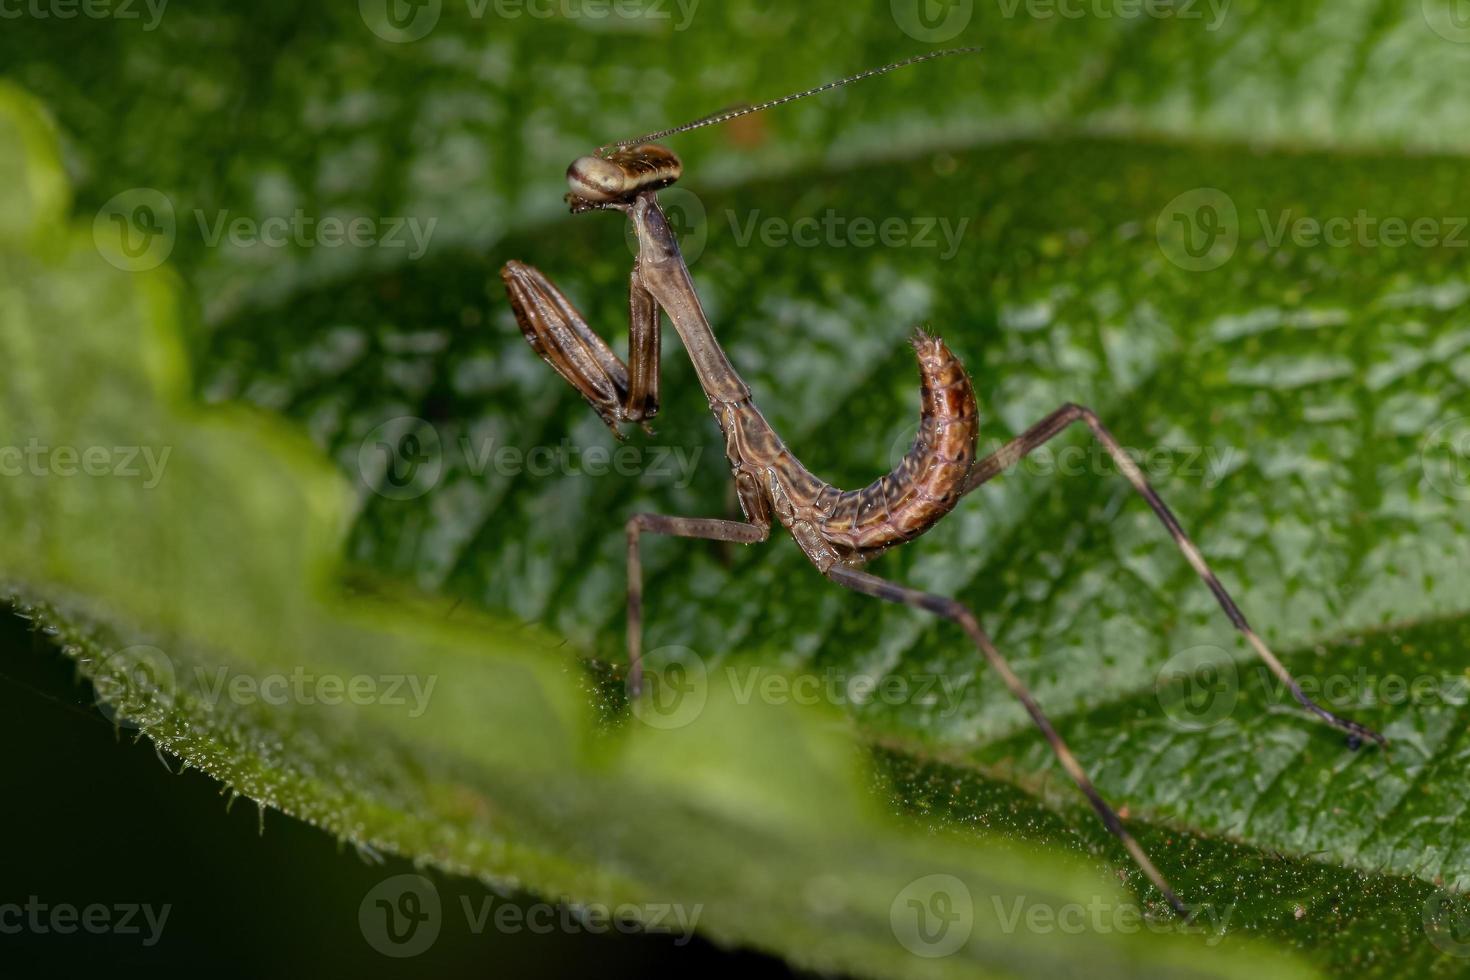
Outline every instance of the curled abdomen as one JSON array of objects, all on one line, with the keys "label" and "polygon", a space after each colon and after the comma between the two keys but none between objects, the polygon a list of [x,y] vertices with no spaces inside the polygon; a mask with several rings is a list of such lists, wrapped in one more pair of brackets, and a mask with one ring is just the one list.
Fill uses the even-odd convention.
[{"label": "curled abdomen", "polygon": [[821,534],[840,551],[860,559],[869,558],[890,547],[920,536],[954,508],[959,500],[977,453],[978,413],[972,386],[963,366],[941,340],[919,330],[912,341],[920,364],[922,413],[919,431],[911,448],[895,469],[861,490],[839,492],[819,525]]}]

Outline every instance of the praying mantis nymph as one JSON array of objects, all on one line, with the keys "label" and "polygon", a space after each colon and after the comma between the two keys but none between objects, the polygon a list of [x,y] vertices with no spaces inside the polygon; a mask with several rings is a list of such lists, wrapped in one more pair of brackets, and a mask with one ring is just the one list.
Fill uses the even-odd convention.
[{"label": "praying mantis nymph", "polygon": [[682,177],[682,163],[671,150],[652,142],[935,58],[974,53],[974,47],[933,52],[757,105],[729,110],[671,129],[602,147],[569,165],[567,200],[573,212],[618,211],[630,220],[640,249],[630,275],[630,352],[626,363],[592,330],[564,294],[541,271],[515,260],[500,272],[519,326],[532,348],[582,395],[618,437],[620,423],[647,423],[659,410],[660,312],[668,317],[686,349],[722,435],[744,521],[637,513],[627,520],[629,692],[640,694],[643,601],[639,541],[645,533],[751,544],[766,541],[774,522],[786,528],[816,569],[833,582],[857,592],[928,611],[958,624],[1024,707],[1095,811],[1176,911],[1188,910],[1115,812],[1098,793],[1081,765],[970,610],[956,599],[922,591],[876,576],[863,568],[873,557],[922,535],[952,510],[966,494],[1007,470],[1078,421],[1084,424],[1112,457],[1120,473],[1146,502],[1247,643],[1306,710],[1346,733],[1354,750],[1366,739],[1387,746],[1383,735],[1315,704],[1256,633],[1182,527],[1127,453],[1090,408],[1066,403],[986,457],[977,458],[979,419],[974,391],[965,369],[943,341],[919,329],[912,338],[921,378],[921,424],[913,445],[896,467],[861,490],[842,491],[812,474],[773,431],[715,337],[656,193]]}]

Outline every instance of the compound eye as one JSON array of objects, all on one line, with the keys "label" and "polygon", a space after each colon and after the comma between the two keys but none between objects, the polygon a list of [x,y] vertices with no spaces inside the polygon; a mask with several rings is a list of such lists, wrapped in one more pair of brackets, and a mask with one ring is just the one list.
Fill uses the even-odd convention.
[{"label": "compound eye", "polygon": [[572,193],[593,203],[606,203],[618,200],[626,194],[626,175],[622,167],[604,158],[588,155],[576,159],[567,170],[568,185]]}]

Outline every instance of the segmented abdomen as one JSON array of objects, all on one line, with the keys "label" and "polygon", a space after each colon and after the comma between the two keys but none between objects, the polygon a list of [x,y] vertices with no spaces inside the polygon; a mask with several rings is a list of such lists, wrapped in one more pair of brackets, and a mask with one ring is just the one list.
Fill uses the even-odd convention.
[{"label": "segmented abdomen", "polygon": [[919,431],[911,448],[896,468],[861,490],[840,492],[818,525],[821,532],[838,550],[858,553],[853,557],[868,558],[894,545],[914,539],[930,528],[956,506],[977,453],[978,413],[972,386],[962,364],[939,338],[918,331],[912,341],[920,363],[922,413]]}]

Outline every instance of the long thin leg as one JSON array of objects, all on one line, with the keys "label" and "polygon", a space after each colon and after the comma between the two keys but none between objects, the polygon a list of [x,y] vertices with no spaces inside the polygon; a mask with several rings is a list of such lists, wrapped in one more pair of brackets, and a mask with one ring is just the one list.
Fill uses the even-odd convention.
[{"label": "long thin leg", "polygon": [[1109,831],[1120,840],[1138,865],[1176,911],[1187,916],[1189,912],[1114,810],[1102,799],[1079,762],[1040,708],[1032,695],[981,627],[973,613],[957,600],[913,589],[847,566],[833,565],[825,572],[830,579],[848,588],[884,600],[923,609],[957,623],[970,637],[1012,693],[1021,703],[1047,740],[1059,761],[1086,797]]},{"label": "long thin leg", "polygon": [[965,488],[967,493],[1003,472],[1077,421],[1083,421],[1112,458],[1119,470],[1162,522],[1187,560],[1214,595],[1233,625],[1240,631],[1260,658],[1306,710],[1349,734],[1349,745],[1356,749],[1366,737],[1386,747],[1386,737],[1361,724],[1334,714],[1316,703],[1304,693],[1292,675],[1257,634],[1170,510],[1136,465],[1092,410],[1069,402],[990,455],[975,463]]},{"label": "long thin leg", "polygon": [[630,365],[626,365],[589,325],[569,299],[538,269],[513,260],[503,267],[501,275],[520,329],[532,348],[585,398],[619,439],[619,422],[644,422],[658,413],[659,336],[659,311],[643,283],[636,265],[631,275],[629,293]]},{"label": "long thin leg", "polygon": [[769,528],[755,524],[717,519],[680,517],[638,512],[626,524],[628,548],[627,570],[628,586],[627,640],[629,660],[628,689],[631,697],[637,697],[641,691],[642,673],[641,655],[642,637],[642,581],[640,551],[640,536],[643,532],[674,536],[740,543],[757,543],[768,539]]}]

